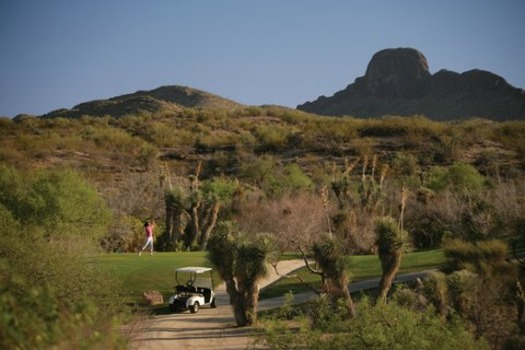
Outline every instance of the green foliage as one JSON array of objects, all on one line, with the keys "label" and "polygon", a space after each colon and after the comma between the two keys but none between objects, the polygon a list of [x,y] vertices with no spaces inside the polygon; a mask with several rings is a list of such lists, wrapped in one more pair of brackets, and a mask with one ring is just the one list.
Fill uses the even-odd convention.
[{"label": "green foliage", "polygon": [[351,319],[343,320],[337,312],[324,316],[320,315],[327,312],[321,305],[316,304],[315,317],[321,317],[322,322],[304,322],[304,318],[298,318],[295,325],[300,328],[292,334],[287,324],[282,321],[268,320],[262,322],[261,329],[263,333],[258,338],[258,344],[262,344],[272,349],[288,349],[293,348],[304,349],[389,349],[435,349],[438,343],[440,349],[489,349],[488,344],[482,339],[476,339],[458,319],[445,322],[435,315],[432,308],[421,311],[414,311],[394,303],[372,305],[369,300],[365,298],[357,304],[357,316]]},{"label": "green foliage", "polygon": [[230,303],[233,307],[235,321],[238,326],[252,325],[257,321],[257,306],[259,293],[258,282],[268,274],[269,264],[277,262],[278,254],[278,248],[272,237],[266,234],[261,234],[254,236],[249,239],[237,232],[235,225],[231,222],[224,222],[219,225],[217,232],[209,239],[207,247],[208,253],[207,257],[210,263],[216,268],[226,285],[226,290],[230,298]]},{"label": "green foliage", "polygon": [[63,237],[75,237],[83,236],[90,239],[97,239],[104,234],[111,215],[105,203],[95,190],[89,186],[80,175],[69,169],[48,171],[44,170],[32,172],[26,174],[4,166],[0,166],[0,204],[10,211],[14,219],[22,224],[37,227],[42,230],[44,235],[49,238],[56,239]]},{"label": "green foliage", "polygon": [[76,173],[70,170],[43,170],[24,173],[5,166],[0,166],[0,219],[3,229],[0,239],[0,315],[0,348],[55,348],[60,349],[102,347],[107,348],[125,348],[125,343],[119,333],[107,332],[108,327],[113,330],[124,309],[118,294],[119,285],[116,280],[87,265],[82,258],[83,254],[94,249],[94,242],[105,233],[110,214],[104,202],[92,188]]},{"label": "green foliage", "polygon": [[377,236],[376,243],[383,273],[379,285],[379,292],[377,298],[378,302],[386,303],[387,294],[393,283],[395,276],[401,265],[402,250],[408,235],[392,217],[384,217],[376,221],[375,231]]},{"label": "green foliage", "polygon": [[446,188],[448,184],[448,180],[447,176],[449,171],[444,167],[440,166],[433,166],[429,171],[426,178],[426,186],[432,190],[437,191],[441,191]]},{"label": "green foliage", "polygon": [[344,257],[340,250],[341,246],[339,242],[327,236],[323,236],[322,238],[314,243],[312,247],[313,256],[320,270],[322,270],[324,276],[329,279],[337,279],[341,278],[347,281],[345,261]]},{"label": "green foliage", "polygon": [[269,198],[276,198],[288,194],[294,194],[300,191],[310,190],[313,186],[313,182],[301,169],[297,164],[290,163],[283,167],[273,156],[265,155],[245,162],[240,166],[239,173],[242,178],[261,188]]},{"label": "green foliage", "polygon": [[0,347],[7,349],[55,348],[60,349],[83,348],[99,348],[126,349],[125,339],[116,331],[125,313],[124,306],[118,294],[120,282],[86,264],[81,255],[82,247],[73,245],[63,245],[58,242],[50,243],[22,226],[13,225],[4,228],[0,241],[0,319]]},{"label": "green foliage", "polygon": [[146,171],[149,170],[154,163],[157,158],[159,153],[157,149],[153,146],[149,144],[145,144],[140,147],[137,157],[137,159],[139,163]]},{"label": "green foliage", "polygon": [[485,184],[485,180],[484,176],[480,174],[476,168],[471,165],[463,163],[454,163],[450,168],[436,167],[431,168],[427,178],[427,186],[434,191],[441,191],[448,188],[457,193],[475,193],[481,191]]},{"label": "green foliage", "polygon": [[257,147],[257,151],[259,152],[278,151],[286,148],[290,139],[293,139],[293,135],[297,133],[297,130],[293,127],[285,125],[265,124],[259,124],[252,129],[252,133],[259,142],[259,146]]},{"label": "green foliage", "polygon": [[443,273],[438,271],[430,273],[424,281],[423,286],[423,293],[427,296],[428,300],[432,303],[441,316],[446,317],[448,313],[449,297],[448,293],[447,276]]},{"label": "green foliage", "polygon": [[287,194],[295,194],[312,188],[313,184],[312,180],[306,175],[302,171],[297,164],[292,163],[285,166],[281,171],[277,171],[273,174],[265,178],[263,189],[270,198],[275,198]]},{"label": "green foliage", "polygon": [[407,232],[399,228],[398,223],[391,217],[384,217],[376,221],[375,231],[377,235],[377,243],[379,256],[385,255],[390,255],[402,249],[403,245],[406,241],[407,237]]},{"label": "green foliage", "polygon": [[262,186],[266,178],[271,175],[276,167],[276,161],[273,156],[267,155],[262,156],[252,159],[248,159],[241,164],[239,168],[239,174],[242,179],[251,183],[257,186]]},{"label": "green foliage", "polygon": [[413,154],[402,152],[396,152],[391,169],[392,175],[396,177],[400,177],[405,180],[409,179],[413,182],[412,178],[415,178],[420,172],[420,168],[418,163],[418,159]]},{"label": "green foliage", "polygon": [[[426,251],[412,252],[404,255],[401,267],[398,273],[405,273],[440,268],[445,261],[442,250],[428,250]],[[376,255],[355,255],[351,257],[345,256],[346,270],[351,276],[353,281],[381,277],[381,267]],[[286,292],[291,291],[295,294],[310,291],[298,278],[286,278],[275,282],[270,288],[266,288],[261,292],[261,296],[266,298],[271,297],[283,296]],[[295,272],[299,277],[308,284],[318,289],[322,288],[320,275],[314,275],[305,267]]]},{"label": "green foliage", "polygon": [[476,242],[468,242],[458,239],[454,239],[445,243],[444,248],[444,253],[447,260],[448,269],[452,271],[467,269],[472,272],[488,277],[496,274],[500,276],[506,276],[512,280],[515,272],[512,266],[507,260],[509,254],[509,250],[507,244],[500,240],[495,240]]},{"label": "green foliage", "polygon": [[476,168],[471,165],[463,163],[456,163],[449,169],[448,176],[448,183],[452,186],[455,191],[460,192],[478,192],[483,188],[485,180],[483,176],[478,172]]},{"label": "green foliage", "polygon": [[229,205],[233,198],[233,196],[239,185],[239,183],[235,180],[223,177],[215,177],[212,179],[207,181],[203,181],[201,188],[202,193],[205,198],[216,198],[220,200],[224,205]]},{"label": "green foliage", "polygon": [[469,310],[473,305],[476,299],[478,290],[480,287],[480,279],[478,275],[466,269],[464,270],[455,271],[447,276],[446,277],[447,288],[451,303],[455,309],[462,315],[466,315]]}]

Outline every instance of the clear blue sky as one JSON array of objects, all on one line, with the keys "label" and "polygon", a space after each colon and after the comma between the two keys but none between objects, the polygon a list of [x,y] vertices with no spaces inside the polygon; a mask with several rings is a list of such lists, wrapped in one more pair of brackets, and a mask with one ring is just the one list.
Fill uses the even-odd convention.
[{"label": "clear blue sky", "polygon": [[0,116],[12,117],[21,113],[38,115],[60,108],[70,108],[79,103],[167,85],[185,85],[219,95],[247,105],[275,104],[292,107],[323,95],[330,96],[363,75],[373,54],[381,49],[399,47],[414,47],[426,56],[432,74],[444,68],[458,72],[479,68],[498,74],[516,87],[525,88],[525,1],[519,0],[289,0],[78,0],[0,0]]}]

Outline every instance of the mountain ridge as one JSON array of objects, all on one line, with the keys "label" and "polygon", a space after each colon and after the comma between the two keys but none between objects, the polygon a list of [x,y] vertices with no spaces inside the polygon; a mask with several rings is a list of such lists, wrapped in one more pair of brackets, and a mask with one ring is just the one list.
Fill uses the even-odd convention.
[{"label": "mountain ridge", "polygon": [[460,73],[443,69],[432,75],[429,70],[428,62],[422,53],[412,48],[383,49],[372,56],[364,76],[356,78],[354,82],[330,97],[322,96],[313,101],[298,105],[297,109],[307,112],[322,115],[365,117],[378,117],[386,115],[423,115],[432,119],[441,121],[474,117],[478,117],[496,120],[525,119],[525,91],[511,85],[503,78],[491,72],[475,69]]},{"label": "mountain ridge", "polygon": [[[336,92],[331,97],[319,96],[315,101],[308,101],[297,106],[297,110],[319,115],[338,116],[349,116],[363,118],[390,116],[409,116],[420,115],[438,121],[444,121],[476,117],[499,121],[516,119],[521,120],[525,119],[525,90],[512,86],[502,77],[488,71],[473,69],[460,73],[443,69],[434,74],[430,74],[428,60],[421,52],[412,48],[383,49],[374,54],[365,71],[365,75],[357,78],[344,89]],[[104,116],[119,117],[144,113],[170,113],[179,111],[184,108],[212,108],[229,110],[246,106],[235,101],[194,88],[178,85],[166,85],[150,90],[142,90],[109,98],[89,101],[78,104],[70,109],[59,109],[40,116],[46,118],[60,117],[73,118],[84,116]]]},{"label": "mountain ridge", "polygon": [[221,108],[228,109],[242,107],[243,105],[234,101],[197,89],[179,85],[166,85],[150,90],[141,90],[131,93],[116,96],[105,99],[94,100],[81,103],[76,105],[70,109],[61,109],[50,112],[41,116],[45,118],[62,117],[79,117],[84,115],[97,116],[102,116],[109,115],[114,117],[118,117],[145,112],[177,111],[183,108]]}]

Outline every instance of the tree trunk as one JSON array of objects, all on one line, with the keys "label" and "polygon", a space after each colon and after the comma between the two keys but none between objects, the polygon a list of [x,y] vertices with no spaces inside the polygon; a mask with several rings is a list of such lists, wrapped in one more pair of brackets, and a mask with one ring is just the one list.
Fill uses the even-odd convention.
[{"label": "tree trunk", "polygon": [[175,213],[173,217],[172,236],[171,235],[172,240],[172,244],[175,248],[177,242],[180,240],[184,232],[182,224],[183,222],[183,213],[180,209],[175,211]]},{"label": "tree trunk", "polygon": [[348,288],[348,283],[343,286],[342,287],[342,298],[346,301],[348,313],[348,316],[351,318],[355,317],[356,315],[355,305],[354,305],[350,292]]},{"label": "tree trunk", "polygon": [[174,216],[173,218],[174,212],[173,207],[171,201],[168,194],[167,196],[166,194],[165,201],[166,210],[165,227],[165,231],[167,236],[170,241],[173,241],[173,226]]},{"label": "tree trunk", "polygon": [[250,326],[255,324],[257,320],[257,313],[259,293],[259,286],[257,282],[253,285],[247,286],[244,294],[245,310],[247,322],[247,325]]},{"label": "tree trunk", "polygon": [[331,278],[326,278],[325,287],[325,293],[331,296],[333,300],[343,299],[346,303],[348,312],[348,316],[351,318],[355,317],[356,313],[355,307],[348,287],[349,282],[347,277],[341,279]]},{"label": "tree trunk", "polygon": [[235,321],[237,326],[242,327],[248,325],[248,320],[246,314],[245,306],[242,293],[237,290],[235,280],[231,276],[227,281],[225,281],[226,285],[226,289],[229,296],[229,302],[233,309]]},{"label": "tree trunk", "polygon": [[520,282],[518,280],[517,285],[516,300],[517,322],[519,328],[522,334],[524,334],[525,332],[525,293],[522,287]]},{"label": "tree trunk", "polygon": [[200,239],[200,250],[205,250],[208,240],[214,228],[217,221],[218,215],[220,208],[220,203],[218,202],[214,202],[212,207],[210,210],[205,222]]},{"label": "tree trunk", "polygon": [[392,285],[396,275],[399,269],[401,261],[401,252],[395,252],[384,257],[380,257],[383,271],[383,274],[379,284],[379,291],[376,303],[377,302],[385,303],[386,301],[387,295]]},{"label": "tree trunk", "polygon": [[200,231],[199,218],[199,208],[202,202],[198,201],[193,204],[192,203],[191,212],[192,228],[191,232],[191,236],[189,240],[189,244],[191,248],[192,247],[198,243]]}]

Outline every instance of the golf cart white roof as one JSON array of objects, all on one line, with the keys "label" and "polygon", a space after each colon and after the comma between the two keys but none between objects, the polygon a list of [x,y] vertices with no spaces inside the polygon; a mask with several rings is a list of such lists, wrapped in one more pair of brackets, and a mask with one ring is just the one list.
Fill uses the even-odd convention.
[{"label": "golf cart white roof", "polygon": [[176,269],[177,272],[181,272],[194,273],[198,274],[210,271],[213,269],[209,267],[182,267],[184,268],[180,268]]}]

